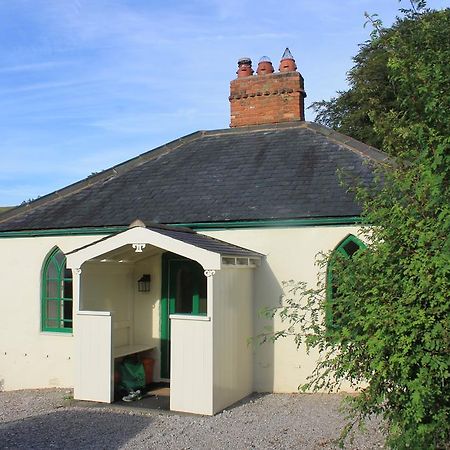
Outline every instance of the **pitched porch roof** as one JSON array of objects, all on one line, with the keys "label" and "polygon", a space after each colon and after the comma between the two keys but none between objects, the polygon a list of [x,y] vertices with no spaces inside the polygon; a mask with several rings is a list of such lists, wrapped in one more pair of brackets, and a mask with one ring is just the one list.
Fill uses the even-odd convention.
[{"label": "pitched porch roof", "polygon": [[218,239],[196,233],[192,230],[157,225],[147,226],[133,226],[127,230],[98,240],[92,243],[74,250],[67,254],[67,266],[71,268],[80,268],[84,262],[127,245],[133,246],[135,252],[140,253],[149,245],[169,251],[199,262],[205,270],[219,270],[221,266],[221,256],[255,258],[259,259],[265,255]]}]

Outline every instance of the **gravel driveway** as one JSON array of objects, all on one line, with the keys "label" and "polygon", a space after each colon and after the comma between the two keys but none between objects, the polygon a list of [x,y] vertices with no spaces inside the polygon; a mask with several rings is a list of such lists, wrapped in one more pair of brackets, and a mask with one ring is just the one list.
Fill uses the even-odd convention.
[{"label": "gravel driveway", "polygon": [[[71,390],[50,389],[46,390],[29,390],[10,392],[0,392],[0,449],[7,449],[219,449],[333,449],[338,447],[333,441],[337,438],[344,421],[343,416],[338,412],[342,395],[277,394],[253,395],[232,408],[212,417],[185,415],[155,410],[122,409],[109,405],[95,407],[82,405],[70,399],[72,394]],[[375,420],[368,424],[366,432],[357,434],[354,442],[345,447],[351,449],[383,449],[383,436]]]}]

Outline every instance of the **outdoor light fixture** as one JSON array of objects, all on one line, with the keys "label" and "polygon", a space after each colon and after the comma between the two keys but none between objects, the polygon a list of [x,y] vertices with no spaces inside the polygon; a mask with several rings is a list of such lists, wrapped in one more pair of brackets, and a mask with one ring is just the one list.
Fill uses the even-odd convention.
[{"label": "outdoor light fixture", "polygon": [[151,278],[150,274],[143,274],[141,278],[138,281],[138,292],[149,292],[150,290],[150,284]]}]

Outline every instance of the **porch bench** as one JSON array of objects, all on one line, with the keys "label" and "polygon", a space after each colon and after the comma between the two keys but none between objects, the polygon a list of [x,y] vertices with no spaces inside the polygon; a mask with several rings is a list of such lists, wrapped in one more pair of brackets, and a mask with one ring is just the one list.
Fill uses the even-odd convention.
[{"label": "porch bench", "polygon": [[113,350],[113,357],[116,358],[122,357],[133,354],[152,350],[156,348],[151,346],[147,344],[134,344],[130,345],[126,345],[115,347]]}]

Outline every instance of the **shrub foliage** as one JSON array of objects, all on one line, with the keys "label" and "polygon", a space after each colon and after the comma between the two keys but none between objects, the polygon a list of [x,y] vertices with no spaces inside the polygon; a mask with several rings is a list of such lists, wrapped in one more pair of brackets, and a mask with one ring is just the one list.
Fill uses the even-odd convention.
[{"label": "shrub foliage", "polygon": [[[378,179],[372,187],[352,186],[363,209],[362,234],[368,248],[346,259],[338,254],[322,256],[318,262],[323,279],[312,290],[304,283],[287,282],[282,308],[276,311],[288,324],[286,329],[275,334],[275,339],[293,333],[297,342],[322,351],[322,357],[304,389],[313,390],[334,389],[345,379],[360,390],[360,395],[350,400],[356,422],[376,412],[386,419],[389,445],[395,449],[425,449],[450,448],[450,191],[449,187],[450,145],[450,99],[449,72],[450,50],[450,10],[432,11],[425,8],[423,2],[411,2],[416,7],[405,12],[391,28],[383,29],[377,20],[371,40],[362,46],[349,77],[350,89],[329,102],[319,104],[319,121],[353,136],[376,144],[393,157],[386,167],[377,167]],[[330,308],[325,272],[332,257],[334,293],[331,306],[332,326],[323,311]]]}]

